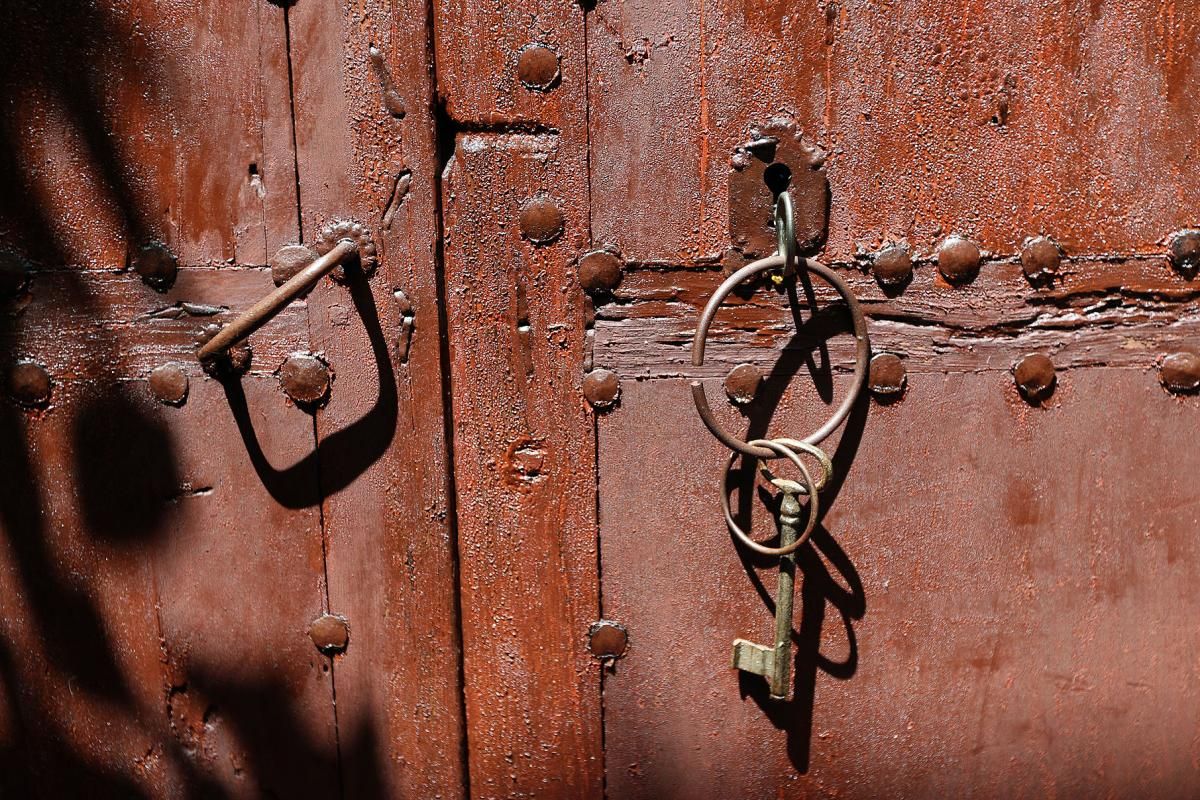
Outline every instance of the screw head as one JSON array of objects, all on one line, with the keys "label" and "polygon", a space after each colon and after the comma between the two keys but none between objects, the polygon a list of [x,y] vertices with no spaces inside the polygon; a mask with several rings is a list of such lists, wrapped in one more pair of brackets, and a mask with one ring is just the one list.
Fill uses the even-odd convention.
[{"label": "screw head", "polygon": [[286,395],[299,405],[312,407],[323,403],[327,398],[330,390],[331,380],[330,370],[326,362],[319,357],[308,353],[296,353],[289,356],[280,367],[278,373],[281,386]]},{"label": "screw head", "polygon": [[547,244],[554,241],[562,234],[565,221],[563,213],[556,200],[546,195],[538,195],[526,201],[521,208],[519,218],[520,228],[524,236],[535,244]]},{"label": "screw head", "polygon": [[30,265],[22,258],[14,252],[7,250],[0,250],[0,300],[6,300],[17,296],[27,288],[30,276]]},{"label": "screw head", "polygon": [[316,252],[307,246],[296,244],[283,246],[270,260],[273,280],[276,286],[282,285],[314,261],[318,256]]},{"label": "screw head", "polygon": [[899,244],[894,244],[885,247],[878,252],[872,260],[872,272],[877,282],[884,287],[896,287],[904,285],[911,279],[913,267],[911,253],[907,245]]},{"label": "screw head", "polygon": [[895,399],[904,393],[907,383],[906,368],[902,360],[898,355],[887,352],[875,354],[871,359],[869,368],[868,387],[872,394],[882,400]]},{"label": "screw head", "polygon": [[178,406],[183,405],[186,400],[189,389],[189,379],[179,364],[170,363],[158,366],[150,373],[148,381],[151,390],[154,395],[161,403]]},{"label": "screw head", "polygon": [[545,92],[551,90],[559,83],[561,76],[558,53],[544,44],[533,43],[525,46],[520,52],[517,62],[517,74],[521,83],[530,90]]},{"label": "screw head", "polygon": [[349,628],[348,619],[339,615],[323,614],[311,622],[309,633],[310,638],[317,649],[324,654],[329,655],[345,651],[348,645],[349,635]]},{"label": "screw head", "polygon": [[1193,273],[1200,269],[1200,230],[1186,229],[1173,233],[1168,242],[1169,254],[1169,259],[1173,267],[1181,272]]},{"label": "screw head", "polygon": [[626,628],[618,622],[607,620],[599,620],[591,625],[589,629],[589,649],[593,656],[602,659],[608,660],[620,658],[625,654],[628,644],[628,634]]},{"label": "screw head", "polygon": [[1024,244],[1020,257],[1023,271],[1027,279],[1032,283],[1047,283],[1057,274],[1063,255],[1061,248],[1056,242],[1045,236],[1028,239]]},{"label": "screw head", "polygon": [[949,236],[939,247],[937,253],[938,272],[952,285],[959,285],[967,283],[974,279],[978,273],[981,257],[981,253],[977,245],[969,240],[959,236]]},{"label": "screw head", "polygon": [[1164,358],[1160,367],[1159,377],[1162,384],[1165,388],[1174,393],[1191,393],[1200,389],[1200,355],[1186,351],[1169,354]]},{"label": "screw head", "polygon": [[730,401],[736,405],[743,406],[752,402],[763,380],[762,372],[755,365],[748,363],[741,363],[734,367],[727,375],[724,381],[724,389]]},{"label": "screw head", "polygon": [[585,254],[580,260],[578,266],[578,279],[582,288],[589,293],[605,293],[613,291],[620,282],[622,275],[622,262],[618,255],[610,251],[604,250],[596,250]]},{"label": "screw head", "polygon": [[1021,394],[1028,400],[1035,403],[1042,401],[1051,395],[1056,383],[1056,373],[1054,365],[1049,357],[1040,353],[1025,355],[1013,367],[1014,381]]},{"label": "screw head", "polygon": [[174,284],[178,269],[177,260],[173,253],[161,242],[151,241],[144,245],[133,255],[131,265],[146,284],[158,291],[166,291]]},{"label": "screw head", "polygon": [[40,408],[49,404],[53,386],[53,382],[49,374],[43,366],[31,360],[23,360],[17,362],[10,370],[8,376],[8,394],[20,405],[27,408]]},{"label": "screw head", "polygon": [[583,378],[583,393],[588,402],[596,409],[606,409],[614,405],[619,398],[620,390],[619,378],[615,373],[607,369],[599,368],[591,371]]}]

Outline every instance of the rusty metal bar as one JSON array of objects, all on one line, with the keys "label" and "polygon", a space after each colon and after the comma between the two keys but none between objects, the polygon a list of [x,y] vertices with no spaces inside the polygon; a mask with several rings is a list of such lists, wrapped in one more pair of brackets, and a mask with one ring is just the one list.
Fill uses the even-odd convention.
[{"label": "rusty metal bar", "polygon": [[329,252],[321,256],[228,324],[198,350],[198,358],[203,362],[217,357],[267,323],[295,299],[310,289],[318,280],[338,266],[347,258],[358,251],[358,245],[354,240],[342,239]]}]

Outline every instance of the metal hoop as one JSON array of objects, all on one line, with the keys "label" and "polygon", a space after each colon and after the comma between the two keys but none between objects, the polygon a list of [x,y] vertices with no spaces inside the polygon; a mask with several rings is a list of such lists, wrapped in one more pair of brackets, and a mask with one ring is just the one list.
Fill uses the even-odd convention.
[{"label": "metal hoop", "polygon": [[[821,467],[821,473],[814,483],[815,492],[821,492],[832,476],[833,466],[831,459],[823,450],[816,446],[803,441],[781,437],[772,440],[794,451],[803,451],[816,458]],[[765,461],[759,459],[758,468],[765,479],[781,490],[807,493],[806,488],[788,479],[776,477],[766,465]]]},{"label": "metal hoop", "polygon": [[773,556],[783,556],[792,553],[807,541],[815,527],[819,514],[819,495],[809,472],[797,454],[777,440],[755,439],[751,444],[769,449],[778,456],[786,457],[794,463],[800,471],[809,500],[805,528],[793,543],[784,547],[769,547],[754,540],[735,523],[730,506],[728,480],[734,461],[738,458],[738,453],[732,453],[726,467],[721,495],[722,512],[728,527],[745,546],[761,554]]},{"label": "metal hoop", "polygon": [[774,220],[776,233],[777,255],[784,257],[782,275],[783,279],[788,279],[796,275],[797,255],[797,246],[795,236],[793,206],[789,191],[785,190],[777,196],[774,206]]},{"label": "metal hoop", "polygon": [[[815,445],[827,438],[844,420],[857,401],[867,377],[870,353],[870,347],[866,319],[857,300],[844,281],[830,268],[812,259],[803,259],[802,263],[805,269],[818,275],[838,292],[846,303],[851,316],[856,343],[856,359],[851,385],[844,400],[829,419],[813,433],[803,439],[805,443]],[[703,367],[706,340],[711,323],[725,298],[741,283],[752,277],[783,265],[784,256],[774,255],[751,263],[730,275],[713,294],[702,313],[694,336],[692,348],[692,366]],[[751,445],[726,432],[716,420],[709,405],[702,381],[691,381],[691,389],[695,405],[702,420],[713,435],[730,449],[760,459],[780,457],[780,453],[765,447]]]}]

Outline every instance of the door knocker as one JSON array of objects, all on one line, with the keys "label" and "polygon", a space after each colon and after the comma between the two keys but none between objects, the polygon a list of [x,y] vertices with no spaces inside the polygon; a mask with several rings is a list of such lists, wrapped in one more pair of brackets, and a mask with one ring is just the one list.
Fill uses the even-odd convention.
[{"label": "door knocker", "polygon": [[[721,491],[721,510],[727,526],[739,544],[759,554],[780,557],[776,604],[774,644],[767,646],[740,639],[733,642],[733,667],[767,678],[771,699],[785,699],[791,694],[791,641],[796,558],[794,553],[807,542],[819,519],[821,491],[833,475],[833,462],[818,445],[844,422],[860,396],[868,374],[870,347],[866,321],[861,306],[845,282],[825,264],[797,255],[791,197],[783,190],[775,201],[776,253],[737,270],[718,287],[703,310],[692,343],[692,365],[703,367],[707,335],[714,317],[729,294],[742,283],[765,273],[774,283],[782,285],[812,273],[834,288],[848,307],[856,343],[855,365],[849,389],[843,401],[822,425],[803,439],[786,438],[742,440],[725,430],[713,415],[701,380],[692,380],[691,391],[698,413],[709,431],[732,451],[726,466]],[[738,457],[752,459],[763,477],[782,493],[778,519],[778,546],[770,546],[752,538],[735,520],[730,505],[729,480]],[[768,459],[785,458],[798,468],[800,482],[777,477],[765,466]],[[801,457],[802,452],[814,458],[821,470],[814,476]],[[801,495],[808,498],[807,504],[800,504]]]}]

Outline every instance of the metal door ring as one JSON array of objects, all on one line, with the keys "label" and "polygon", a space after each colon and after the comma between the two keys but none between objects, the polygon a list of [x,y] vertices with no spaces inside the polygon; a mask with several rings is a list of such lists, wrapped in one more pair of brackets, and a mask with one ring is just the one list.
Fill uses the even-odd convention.
[{"label": "metal door ring", "polygon": [[761,554],[773,556],[783,556],[792,553],[807,541],[815,527],[819,514],[819,495],[814,482],[806,466],[796,453],[778,440],[755,439],[750,444],[773,451],[777,456],[786,457],[796,465],[801,474],[804,488],[809,497],[807,508],[807,521],[804,529],[793,543],[784,547],[770,547],[757,542],[738,526],[734,520],[729,500],[729,477],[738,454],[732,453],[725,469],[721,498],[723,516],[731,532],[747,547]]},{"label": "metal door ring", "polygon": [[[858,399],[867,377],[870,349],[866,320],[860,305],[847,285],[832,269],[812,259],[802,259],[800,265],[819,276],[839,293],[844,300],[851,316],[856,343],[856,359],[851,385],[842,403],[822,426],[801,441],[815,446],[825,439],[843,422]],[[730,275],[713,294],[703,311],[694,336],[692,348],[692,366],[703,367],[706,340],[710,326],[721,304],[738,285],[759,274],[783,266],[785,262],[785,256],[777,254],[749,264]],[[732,450],[761,459],[781,457],[782,453],[765,447],[748,444],[725,431],[714,417],[708,402],[702,381],[696,380],[691,382],[692,395],[698,412],[705,424],[715,437]]]}]

